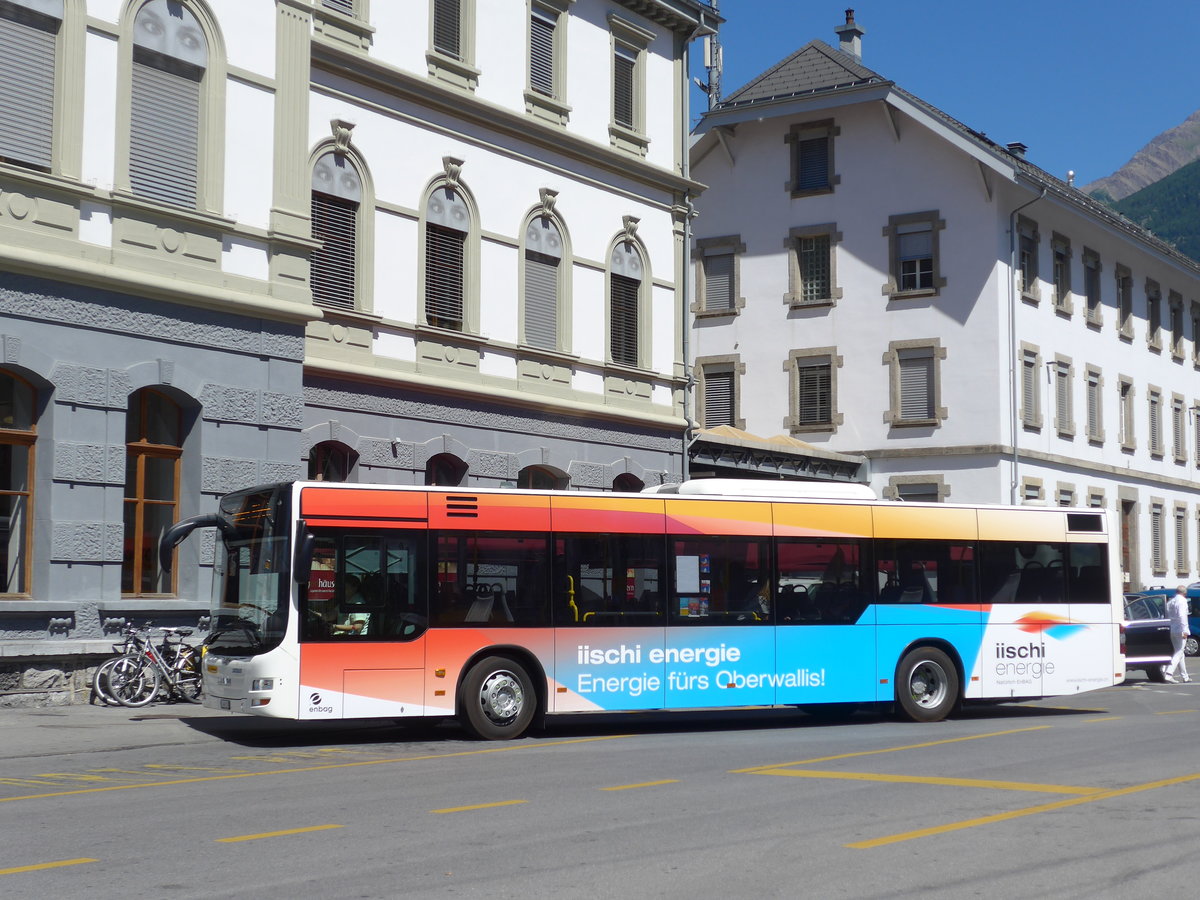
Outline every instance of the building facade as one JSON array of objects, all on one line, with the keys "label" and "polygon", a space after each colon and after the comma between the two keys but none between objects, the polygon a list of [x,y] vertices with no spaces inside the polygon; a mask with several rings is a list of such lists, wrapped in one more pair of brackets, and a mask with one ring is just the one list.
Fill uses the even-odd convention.
[{"label": "building facade", "polygon": [[866,67],[862,57],[863,30],[848,16],[836,47],[814,40],[728,97],[701,118],[693,151],[693,174],[706,185],[694,240],[693,343],[697,373],[697,415],[703,426],[737,425],[759,435],[781,432],[830,451],[866,457],[876,493],[901,500],[1012,504],[1038,503],[1111,509],[1120,526],[1128,587],[1195,579],[1200,557],[1200,265],[1025,159],[1023,144],[998,145]]},{"label": "building facade", "polygon": [[254,484],[299,477],[406,484],[518,485],[627,490],[682,478],[686,467],[686,211],[697,190],[686,155],[689,42],[717,25],[709,7],[694,0],[435,0],[413,3],[347,0],[1,0],[0,13],[0,386],[5,585],[0,586],[0,702],[59,701],[79,691],[87,667],[126,622],[204,625],[213,547],[199,536],[183,543],[172,571],[160,568],[155,548],[162,531],[179,517],[212,511],[220,493]]}]

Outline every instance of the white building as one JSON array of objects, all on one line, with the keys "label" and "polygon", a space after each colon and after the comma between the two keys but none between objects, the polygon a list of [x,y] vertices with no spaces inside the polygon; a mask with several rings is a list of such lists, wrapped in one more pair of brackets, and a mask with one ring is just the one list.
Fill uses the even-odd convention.
[{"label": "white building", "polygon": [[693,175],[706,185],[695,227],[694,349],[701,425],[733,425],[762,436],[782,432],[826,450],[867,457],[871,484],[884,497],[1010,504],[1029,502],[1112,509],[1118,516],[1124,545],[1122,564],[1132,586],[1191,580],[1200,564],[1200,293],[1200,265],[1024,159],[1023,145],[1000,146],[863,65],[862,31],[849,14],[837,49],[814,40],[731,95],[701,119],[692,153]]},{"label": "white building", "polygon": [[304,476],[395,483],[561,485],[625,491],[682,478],[686,467],[686,254],[689,200],[699,188],[688,172],[688,54],[691,40],[717,25],[710,7],[694,0],[0,0],[0,694],[54,700],[79,687],[90,654],[111,652],[112,636],[125,621],[194,624],[206,611],[212,542],[186,541],[173,572],[162,570],[154,549],[164,528],[181,517],[212,511],[220,493],[253,484]]}]

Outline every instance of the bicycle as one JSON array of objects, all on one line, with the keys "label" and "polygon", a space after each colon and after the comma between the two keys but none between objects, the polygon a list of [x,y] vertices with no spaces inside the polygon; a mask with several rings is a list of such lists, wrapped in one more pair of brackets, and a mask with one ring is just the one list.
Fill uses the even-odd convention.
[{"label": "bicycle", "polygon": [[93,679],[93,691],[105,702],[136,708],[147,705],[164,692],[166,699],[198,703],[203,688],[200,667],[200,651],[183,640],[193,630],[181,628],[164,628],[162,643],[156,646],[148,637],[149,623],[142,627],[126,627],[124,644],[120,655],[108,660],[97,669]]}]

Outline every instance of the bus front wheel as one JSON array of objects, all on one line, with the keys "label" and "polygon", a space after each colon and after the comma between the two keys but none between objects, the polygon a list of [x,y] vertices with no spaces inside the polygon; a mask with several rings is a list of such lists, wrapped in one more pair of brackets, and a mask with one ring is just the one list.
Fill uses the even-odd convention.
[{"label": "bus front wheel", "polygon": [[959,679],[956,667],[944,651],[931,647],[920,647],[912,650],[903,657],[897,670],[895,682],[897,702],[904,715],[913,721],[922,722],[940,721],[948,716],[959,702]]},{"label": "bus front wheel", "polygon": [[528,729],[536,713],[538,701],[536,692],[525,668],[514,660],[503,657],[488,657],[481,660],[470,669],[462,684],[460,695],[460,719],[463,726],[476,737],[486,740],[502,740],[519,738]]}]

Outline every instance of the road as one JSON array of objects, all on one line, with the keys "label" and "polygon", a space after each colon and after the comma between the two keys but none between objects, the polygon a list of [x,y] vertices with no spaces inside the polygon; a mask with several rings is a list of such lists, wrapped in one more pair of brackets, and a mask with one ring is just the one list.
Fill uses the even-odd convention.
[{"label": "road", "polygon": [[385,723],[302,724],[222,717],[190,707],[41,712],[0,711],[0,732],[10,746],[0,766],[0,894],[6,898],[221,897],[691,898],[724,897],[1093,897],[1183,893],[1194,881],[1200,774],[1200,685],[1152,685],[1135,676],[1123,686],[1078,697],[968,710],[953,720],[932,725],[905,724],[874,713],[827,725],[790,710],[555,719],[543,735],[501,745],[469,741],[452,723],[398,728]]}]

